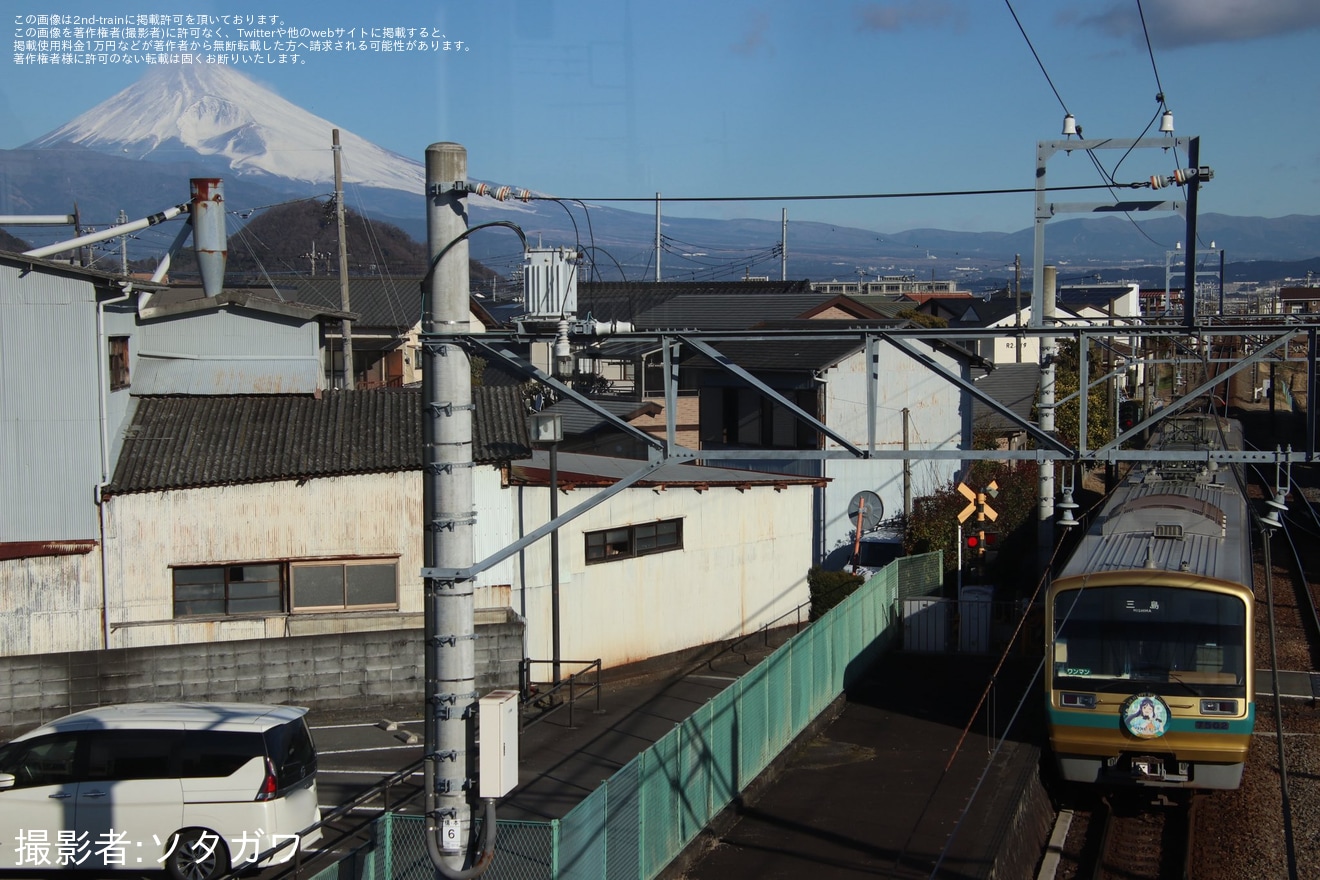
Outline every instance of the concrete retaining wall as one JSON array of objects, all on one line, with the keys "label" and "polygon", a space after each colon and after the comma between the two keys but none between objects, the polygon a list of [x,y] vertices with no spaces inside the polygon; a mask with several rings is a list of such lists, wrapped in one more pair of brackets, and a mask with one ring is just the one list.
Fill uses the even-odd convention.
[{"label": "concrete retaining wall", "polygon": [[[81,709],[114,703],[181,700],[283,703],[325,708],[381,705],[398,702],[421,702],[424,688],[424,660],[421,629],[413,629],[151,647],[0,657],[0,738]],[[511,615],[497,622],[477,622],[476,685],[480,693],[496,688],[518,688],[518,666],[523,654],[523,621]]]}]

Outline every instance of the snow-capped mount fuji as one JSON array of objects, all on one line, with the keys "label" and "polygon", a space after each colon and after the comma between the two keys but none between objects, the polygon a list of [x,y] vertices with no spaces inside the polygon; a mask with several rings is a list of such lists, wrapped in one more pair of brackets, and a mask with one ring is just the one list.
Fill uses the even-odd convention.
[{"label": "snow-capped mount fuji", "polygon": [[[177,161],[196,155],[222,158],[239,177],[267,175],[316,185],[333,182],[332,130],[338,126],[293,104],[228,66],[204,64],[180,65],[158,65],[132,85],[51,132],[25,145],[22,149],[43,149],[73,144],[126,158]],[[417,194],[424,191],[424,168],[421,162],[384,149],[340,127],[344,182]]]}]

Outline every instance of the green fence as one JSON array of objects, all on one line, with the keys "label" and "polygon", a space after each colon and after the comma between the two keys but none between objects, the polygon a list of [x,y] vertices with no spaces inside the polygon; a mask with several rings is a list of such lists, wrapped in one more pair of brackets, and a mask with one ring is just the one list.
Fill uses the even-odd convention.
[{"label": "green fence", "polygon": [[[896,559],[821,619],[811,624],[615,774],[562,819],[543,823],[499,821],[495,859],[484,877],[503,880],[650,880],[665,868],[699,832],[770,764],[823,710],[864,672],[896,636],[896,601],[901,598],[938,593],[943,579],[940,553]],[[377,825],[375,846],[359,855],[363,880],[429,880],[435,876],[425,849],[421,816],[386,814]]]}]

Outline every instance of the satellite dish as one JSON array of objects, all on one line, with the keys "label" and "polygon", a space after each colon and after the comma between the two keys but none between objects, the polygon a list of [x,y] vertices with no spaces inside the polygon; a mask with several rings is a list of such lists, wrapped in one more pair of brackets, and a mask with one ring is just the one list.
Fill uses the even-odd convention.
[{"label": "satellite dish", "polygon": [[858,533],[868,532],[876,528],[884,518],[884,505],[877,493],[867,490],[862,490],[855,494],[849,504],[847,513],[849,522],[856,528],[860,520],[860,527]]}]

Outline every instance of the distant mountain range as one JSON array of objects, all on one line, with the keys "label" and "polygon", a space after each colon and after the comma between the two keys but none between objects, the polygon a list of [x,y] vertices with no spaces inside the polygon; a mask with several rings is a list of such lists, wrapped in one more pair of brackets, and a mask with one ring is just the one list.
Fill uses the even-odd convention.
[{"label": "distant mountain range", "polygon": [[[0,151],[0,214],[67,214],[76,206],[86,222],[108,224],[123,210],[134,219],[187,200],[189,177],[223,177],[229,210],[246,210],[332,192],[333,168],[330,151],[332,123],[294,105],[230,68],[206,64],[153,67],[141,80],[55,130],[15,150]],[[971,233],[932,229],[884,232],[799,220],[788,225],[788,275],[823,280],[894,274],[955,278],[971,286],[1002,281],[1016,254],[1021,256],[1025,279],[1030,277],[1034,231],[1029,227],[1013,233]],[[586,246],[602,280],[654,278],[655,214],[601,206],[535,200],[526,204],[469,196],[469,217],[473,224],[501,218],[517,223],[533,244]],[[1046,230],[1047,261],[1060,266],[1060,276],[1132,277],[1156,267],[1162,284],[1167,244],[1186,238],[1183,218],[1168,215],[1136,222],[1117,216],[1051,221]],[[697,219],[663,216],[661,266],[666,279],[720,280],[750,275],[780,276],[779,221]],[[424,170],[421,161],[387,151],[354,133],[340,129],[347,203],[358,212],[396,225],[421,242],[425,240]],[[1274,219],[1205,214],[1198,217],[1198,238],[1225,248],[1235,276],[1250,261],[1277,261],[1284,275],[1320,271],[1320,216],[1298,215]],[[505,234],[493,233],[470,239],[471,255],[507,276],[519,265],[518,249]],[[12,234],[29,240],[39,233],[23,227],[9,227]],[[42,243],[65,236],[48,230],[39,232]]]}]

